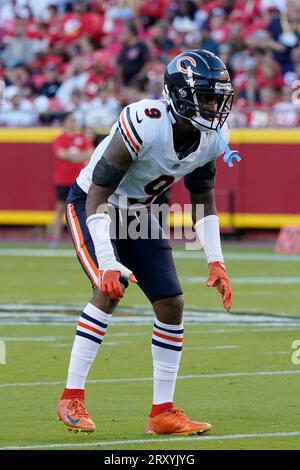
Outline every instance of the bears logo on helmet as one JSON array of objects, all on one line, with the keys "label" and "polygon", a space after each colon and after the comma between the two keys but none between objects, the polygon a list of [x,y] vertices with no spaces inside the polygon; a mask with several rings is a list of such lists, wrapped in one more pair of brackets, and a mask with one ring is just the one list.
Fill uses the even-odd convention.
[{"label": "bears logo on helmet", "polygon": [[196,60],[189,56],[182,56],[184,57],[179,57],[179,58],[176,63],[176,66],[179,71],[183,73],[188,73],[188,69],[182,66],[182,62],[187,61],[189,61],[195,68],[196,64]]}]

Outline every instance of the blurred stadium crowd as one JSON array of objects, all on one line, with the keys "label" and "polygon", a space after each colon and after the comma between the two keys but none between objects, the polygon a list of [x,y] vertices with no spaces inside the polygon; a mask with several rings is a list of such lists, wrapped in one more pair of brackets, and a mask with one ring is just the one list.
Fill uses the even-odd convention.
[{"label": "blurred stadium crowd", "polygon": [[300,105],[292,98],[300,76],[300,0],[72,0],[0,0],[0,79],[6,83],[6,101],[0,108],[0,126],[58,125],[59,118],[64,112],[74,111],[80,125],[96,129],[110,127],[122,107],[128,103],[146,97],[160,99],[165,65],[180,52],[188,49],[203,48],[218,54],[228,66],[235,86],[236,98],[230,124],[234,127],[296,127],[300,125]]}]

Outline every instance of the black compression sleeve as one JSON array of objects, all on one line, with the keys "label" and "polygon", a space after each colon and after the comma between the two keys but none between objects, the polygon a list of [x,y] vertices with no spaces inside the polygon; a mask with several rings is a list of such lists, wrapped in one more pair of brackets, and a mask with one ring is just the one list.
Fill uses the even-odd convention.
[{"label": "black compression sleeve", "polygon": [[184,180],[185,186],[190,192],[197,194],[204,194],[208,192],[214,188],[215,179],[216,171],[216,163],[214,159],[213,161],[208,163],[202,167],[197,168],[190,174],[185,176]]},{"label": "black compression sleeve", "polygon": [[113,188],[117,188],[119,184],[125,175],[126,171],[118,169],[109,163],[106,159],[102,157],[97,163],[95,167],[93,172],[92,179],[93,183],[99,186]]}]

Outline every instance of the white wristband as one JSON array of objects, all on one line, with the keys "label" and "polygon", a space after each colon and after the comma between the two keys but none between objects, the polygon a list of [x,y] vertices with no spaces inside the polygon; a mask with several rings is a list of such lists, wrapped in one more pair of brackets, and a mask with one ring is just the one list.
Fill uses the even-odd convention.
[{"label": "white wristband", "polygon": [[216,261],[224,262],[224,258],[222,252],[220,236],[219,218],[215,215],[211,215],[203,218],[197,221],[195,225],[195,229],[198,237],[206,255],[207,261],[209,263]]},{"label": "white wristband", "polygon": [[109,262],[116,262],[116,260],[113,247],[111,243],[109,230],[111,221],[110,216],[107,214],[101,213],[103,214],[96,214],[92,215],[87,218],[86,223],[92,238],[95,247],[95,251],[98,263],[99,269],[106,269],[106,263],[109,259]]}]

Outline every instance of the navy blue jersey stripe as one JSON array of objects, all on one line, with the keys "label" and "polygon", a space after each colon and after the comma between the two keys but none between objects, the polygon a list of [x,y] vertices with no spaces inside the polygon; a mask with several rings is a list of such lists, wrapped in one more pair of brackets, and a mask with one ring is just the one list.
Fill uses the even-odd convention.
[{"label": "navy blue jersey stripe", "polygon": [[141,146],[143,142],[136,130],[133,124],[130,116],[130,112],[129,107],[127,107],[126,112],[126,116],[130,127],[134,135],[140,144]]},{"label": "navy blue jersey stripe", "polygon": [[76,335],[81,336],[85,338],[93,341],[99,344],[101,344],[102,340],[95,337],[91,335],[81,331],[77,330],[76,331]]},{"label": "navy blue jersey stripe", "polygon": [[129,140],[124,132],[122,128],[122,125],[119,119],[118,124],[119,129],[121,132],[122,136],[129,146],[132,151],[138,156],[138,154],[134,148],[131,144]]},{"label": "navy blue jersey stripe", "polygon": [[182,334],[184,333],[184,329],[177,330],[173,330],[160,327],[154,323],[154,327],[162,331],[174,334]]},{"label": "navy blue jersey stripe", "polygon": [[99,326],[103,328],[107,328],[107,324],[101,323],[100,321],[96,320],[88,315],[84,312],[81,315],[81,317]]},{"label": "navy blue jersey stripe", "polygon": [[157,341],[154,339],[152,339],[152,344],[166,349],[170,349],[176,351],[181,351],[182,349],[182,347],[176,346],[171,345]]}]

